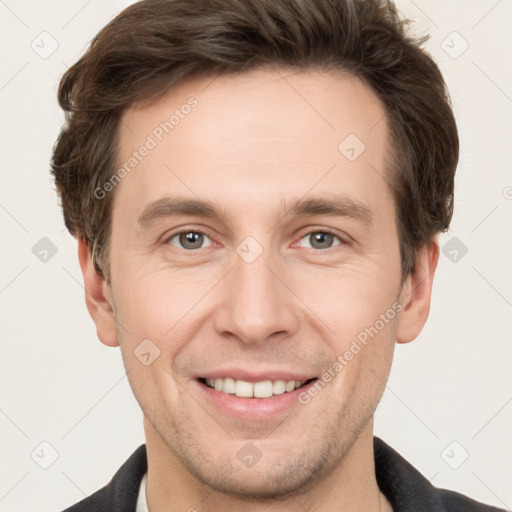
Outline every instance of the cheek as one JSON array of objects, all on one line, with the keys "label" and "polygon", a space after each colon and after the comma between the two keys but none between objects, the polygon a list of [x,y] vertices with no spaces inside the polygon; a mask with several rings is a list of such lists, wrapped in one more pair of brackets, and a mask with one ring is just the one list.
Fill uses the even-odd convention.
[{"label": "cheek", "polygon": [[117,309],[116,313],[129,327],[130,332],[135,336],[141,337],[153,337],[157,340],[172,338],[178,338],[177,334],[186,322],[188,315],[193,316],[193,309],[208,289],[208,283],[191,276],[174,272],[163,272],[158,269],[147,271],[142,267],[137,267],[129,271],[129,277],[118,281],[118,286],[115,287]]},{"label": "cheek", "polygon": [[[384,315],[389,311],[386,320],[386,326],[397,313],[392,309],[397,298],[399,289],[399,280],[397,275],[396,283],[391,281],[387,272],[381,264],[375,264],[367,260],[348,264],[338,269],[328,268],[317,269],[307,273],[302,273],[301,278],[296,280],[293,287],[297,294],[320,320],[329,337],[338,340],[342,348],[346,341],[355,337],[366,328],[375,324]],[[383,330],[379,321],[379,330]]]},{"label": "cheek", "polygon": [[383,267],[367,262],[347,266],[335,271],[324,271],[322,277],[318,273],[305,280],[301,293],[308,298],[307,304],[319,320],[314,328],[321,333],[331,361],[330,372],[340,378],[335,379],[338,396],[348,401],[363,402],[371,404],[380,397],[390,369],[394,346],[394,331],[398,316],[396,300],[399,286],[391,282]]}]

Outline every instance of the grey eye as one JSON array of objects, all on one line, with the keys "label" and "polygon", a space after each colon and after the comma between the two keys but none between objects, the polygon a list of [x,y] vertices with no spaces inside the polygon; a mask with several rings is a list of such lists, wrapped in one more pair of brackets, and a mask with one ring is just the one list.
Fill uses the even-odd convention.
[{"label": "grey eye", "polygon": [[176,234],[169,239],[170,244],[173,240],[177,239],[179,243],[179,247],[185,249],[190,250],[194,250],[202,248],[203,243],[207,237],[207,235],[199,231],[191,231],[184,231]]},{"label": "grey eye", "polygon": [[341,245],[341,240],[338,236],[328,232],[324,231],[315,231],[309,233],[302,238],[301,237],[301,241],[305,239],[310,243],[309,247],[317,250],[327,249],[333,246],[333,241],[338,238],[339,243],[334,245]]}]

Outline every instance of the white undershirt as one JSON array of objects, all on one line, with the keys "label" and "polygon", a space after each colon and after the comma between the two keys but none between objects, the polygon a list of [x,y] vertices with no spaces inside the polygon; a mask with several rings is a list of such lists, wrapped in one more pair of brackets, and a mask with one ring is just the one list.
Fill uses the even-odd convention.
[{"label": "white undershirt", "polygon": [[147,472],[146,472],[143,477],[140,485],[138,497],[136,507],[136,512],[149,512],[148,509],[146,494],[146,488]]}]

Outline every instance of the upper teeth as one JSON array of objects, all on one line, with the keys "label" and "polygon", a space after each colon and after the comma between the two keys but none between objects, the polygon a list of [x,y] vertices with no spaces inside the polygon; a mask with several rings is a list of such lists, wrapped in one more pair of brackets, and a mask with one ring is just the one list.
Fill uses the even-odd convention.
[{"label": "upper teeth", "polygon": [[209,378],[205,381],[208,385],[218,391],[230,394],[234,394],[239,397],[249,397],[264,398],[292,391],[302,386],[307,381],[288,380],[290,381],[280,380],[273,381],[269,380],[254,383],[250,383],[242,380],[236,380],[232,378],[219,378],[213,379]]}]

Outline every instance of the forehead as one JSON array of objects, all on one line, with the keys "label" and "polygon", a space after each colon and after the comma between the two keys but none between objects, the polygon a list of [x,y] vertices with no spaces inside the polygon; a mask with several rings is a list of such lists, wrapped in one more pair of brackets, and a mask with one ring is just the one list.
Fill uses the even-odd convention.
[{"label": "forehead", "polygon": [[[386,208],[384,194],[390,194],[386,178],[387,126],[384,108],[374,92],[358,78],[342,73],[277,69],[256,71],[247,74],[199,78],[174,88],[153,105],[125,110],[120,124],[118,165],[129,171],[117,187],[115,202],[128,203],[140,214],[150,201],[176,195],[207,199],[227,206],[230,200],[267,210],[269,200],[282,205],[289,197],[302,198],[310,192],[348,192],[357,199],[370,201],[374,209]],[[141,158],[139,153],[144,146],[149,147]]]}]

